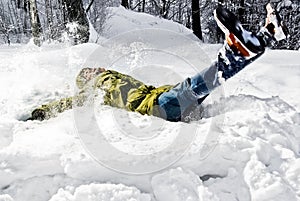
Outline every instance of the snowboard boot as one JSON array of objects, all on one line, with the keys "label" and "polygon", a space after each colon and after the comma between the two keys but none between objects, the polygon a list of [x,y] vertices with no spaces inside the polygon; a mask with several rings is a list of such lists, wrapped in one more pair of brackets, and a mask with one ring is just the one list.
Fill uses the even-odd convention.
[{"label": "snowboard boot", "polygon": [[263,40],[255,34],[249,31],[245,30],[241,24],[241,23],[234,14],[227,9],[221,6],[218,6],[216,10],[214,12],[214,17],[218,25],[225,34],[227,43],[235,53],[237,53],[245,57],[249,57],[250,58],[264,52],[266,44],[265,44],[264,40]]},{"label": "snowboard boot", "polygon": [[227,9],[221,6],[219,6],[214,12],[214,16],[216,21],[218,25],[225,34],[226,38],[225,44],[221,50],[219,51],[217,65],[217,69],[222,73],[222,77],[226,80],[230,78],[239,72],[244,68],[263,54],[265,50],[266,44],[263,38],[251,32],[244,29],[240,22],[234,14]]},{"label": "snowboard boot", "polygon": [[35,109],[32,113],[31,115],[32,116],[25,120],[26,121],[33,120],[37,120],[42,121],[46,119],[46,114],[44,110],[42,109]]},{"label": "snowboard boot", "polygon": [[[285,37],[287,32],[284,32],[282,26],[282,22],[278,23],[278,17],[274,18],[274,10],[268,3],[267,7],[268,15],[266,22],[266,26],[261,29],[257,34],[251,32],[244,29],[240,22],[234,14],[224,7],[220,6],[214,11],[214,16],[216,21],[218,25],[225,34],[226,38],[226,42],[222,50],[219,52],[217,64],[218,70],[222,72],[222,77],[226,80],[233,76],[259,57],[263,54],[265,49],[274,39],[281,40]],[[281,34],[283,33],[283,37]]]}]

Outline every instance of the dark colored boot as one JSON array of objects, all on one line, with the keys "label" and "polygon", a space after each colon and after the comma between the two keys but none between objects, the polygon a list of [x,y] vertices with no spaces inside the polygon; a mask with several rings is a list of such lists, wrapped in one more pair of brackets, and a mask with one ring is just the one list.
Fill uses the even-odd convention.
[{"label": "dark colored boot", "polygon": [[251,32],[244,29],[237,17],[230,11],[227,9],[221,6],[219,6],[214,12],[214,16],[216,21],[218,25],[225,34],[227,43],[232,49],[234,51],[240,54],[245,57],[252,57],[265,51],[265,44],[263,40],[254,33]]}]

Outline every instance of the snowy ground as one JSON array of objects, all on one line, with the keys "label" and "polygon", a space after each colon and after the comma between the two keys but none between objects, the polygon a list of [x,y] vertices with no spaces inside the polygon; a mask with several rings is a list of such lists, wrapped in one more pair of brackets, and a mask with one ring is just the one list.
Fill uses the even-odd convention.
[{"label": "snowy ground", "polygon": [[6,46],[0,46],[0,201],[25,201],[97,200],[182,201],[188,200],[219,201],[267,201],[300,200],[300,125],[299,80],[300,74],[299,51],[275,50],[267,50],[263,56],[227,82],[204,103],[203,119],[185,123],[172,123],[153,117],[143,116],[95,103],[96,124],[104,134],[109,143],[128,155],[114,155],[108,150],[100,146],[97,150],[87,144],[81,130],[90,121],[81,116],[80,108],[64,112],[57,117],[43,122],[34,121],[24,122],[19,120],[25,119],[35,107],[53,100],[75,94],[74,80],[77,72],[84,66],[103,66],[125,72],[154,85],[175,83],[207,66],[215,56],[221,45],[208,45],[197,43],[188,30],[179,25],[144,14],[133,13],[120,8],[114,8],[104,36],[110,40],[101,39],[99,44],[87,44],[71,47],[65,44],[45,44],[40,49],[31,44]]}]

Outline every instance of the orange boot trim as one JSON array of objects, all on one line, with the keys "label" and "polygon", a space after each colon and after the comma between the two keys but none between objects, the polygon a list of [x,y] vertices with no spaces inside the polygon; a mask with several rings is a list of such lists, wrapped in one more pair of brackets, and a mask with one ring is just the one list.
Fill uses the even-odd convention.
[{"label": "orange boot trim", "polygon": [[234,35],[235,34],[229,33],[230,34],[226,36],[226,40],[228,44],[232,49],[240,54],[245,57],[249,57],[250,55],[249,51],[242,45],[240,41],[238,41]]}]

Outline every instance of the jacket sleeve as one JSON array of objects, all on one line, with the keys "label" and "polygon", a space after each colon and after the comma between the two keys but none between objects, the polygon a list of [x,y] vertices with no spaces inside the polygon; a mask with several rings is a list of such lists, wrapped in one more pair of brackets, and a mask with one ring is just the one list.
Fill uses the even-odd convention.
[{"label": "jacket sleeve", "polygon": [[83,106],[83,105],[87,98],[85,94],[83,93],[80,94],[73,97],[62,98],[62,99],[45,104],[37,108],[31,113],[31,117],[27,120],[38,120],[43,121],[41,120],[49,119],[53,117],[57,116],[58,113],[61,113],[65,111],[66,110],[72,109],[74,106],[77,107]]}]

